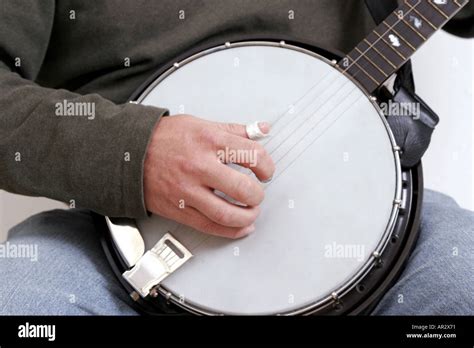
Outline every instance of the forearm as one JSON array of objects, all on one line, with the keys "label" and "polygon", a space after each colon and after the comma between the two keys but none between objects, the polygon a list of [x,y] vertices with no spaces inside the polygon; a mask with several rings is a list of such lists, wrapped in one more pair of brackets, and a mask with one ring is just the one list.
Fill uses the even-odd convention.
[{"label": "forearm", "polygon": [[[12,192],[27,195],[42,196],[73,203],[77,206],[86,207],[106,215],[117,216],[138,217],[146,214],[143,196],[143,164],[149,139],[157,121],[166,110],[157,108],[131,104],[117,105],[95,94],[89,95],[81,95],[62,90],[43,88],[4,69],[0,69],[0,188]],[[88,111],[86,115],[78,115],[74,111]],[[76,110],[66,110],[63,106],[76,107]]]}]

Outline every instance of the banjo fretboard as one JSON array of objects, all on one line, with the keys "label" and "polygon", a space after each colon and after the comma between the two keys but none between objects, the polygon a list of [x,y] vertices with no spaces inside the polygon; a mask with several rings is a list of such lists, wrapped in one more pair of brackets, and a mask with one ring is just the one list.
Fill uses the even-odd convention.
[{"label": "banjo fretboard", "polygon": [[393,12],[364,39],[346,56],[338,64],[342,71],[355,79],[370,93],[376,89],[405,63],[418,48],[461,9],[470,0],[404,0],[403,4]]}]

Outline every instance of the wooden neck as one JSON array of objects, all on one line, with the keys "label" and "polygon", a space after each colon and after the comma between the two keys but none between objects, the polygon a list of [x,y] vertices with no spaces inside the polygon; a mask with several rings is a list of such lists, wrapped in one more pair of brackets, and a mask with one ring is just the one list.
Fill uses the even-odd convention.
[{"label": "wooden neck", "polygon": [[363,86],[369,93],[373,92],[404,64],[408,61],[411,56],[418,48],[450,19],[463,7],[467,4],[469,0],[404,0],[403,4],[393,12],[348,54],[337,64],[342,72],[351,76]]}]

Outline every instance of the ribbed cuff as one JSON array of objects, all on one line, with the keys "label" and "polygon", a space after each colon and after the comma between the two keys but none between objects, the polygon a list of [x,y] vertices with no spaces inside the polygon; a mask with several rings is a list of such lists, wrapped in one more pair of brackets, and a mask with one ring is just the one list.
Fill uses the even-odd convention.
[{"label": "ribbed cuff", "polygon": [[125,158],[129,154],[129,161],[124,161],[121,184],[122,190],[122,194],[123,210],[126,217],[135,218],[143,218],[149,216],[145,206],[144,189],[144,164],[148,147],[157,124],[162,116],[168,115],[168,110],[154,107],[132,104],[126,108],[133,108],[133,112],[136,116],[131,119],[131,124],[128,132],[129,136],[127,146],[130,150],[124,153]]}]

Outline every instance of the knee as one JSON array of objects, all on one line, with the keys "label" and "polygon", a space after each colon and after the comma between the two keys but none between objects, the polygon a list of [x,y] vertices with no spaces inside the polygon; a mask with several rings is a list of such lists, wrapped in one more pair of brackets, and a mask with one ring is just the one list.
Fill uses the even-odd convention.
[{"label": "knee", "polygon": [[468,258],[473,255],[474,241],[474,212],[463,209],[456,205],[442,204],[443,199],[439,199],[435,201],[425,202],[423,206],[423,211],[419,237],[414,254],[419,254],[426,259],[452,257]]},{"label": "knee", "polygon": [[397,282],[383,298],[373,314],[423,315],[449,314],[454,315],[470,314],[474,313],[474,299],[472,295],[474,291],[474,283],[473,254],[474,238],[473,229],[474,213],[460,208],[456,205],[443,205],[441,199],[431,200],[424,205],[423,215],[419,239],[415,248],[408,261],[406,268]]},{"label": "knee", "polygon": [[382,299],[373,314],[392,315],[471,315],[474,311],[474,300],[471,295],[474,291],[474,272],[472,268],[472,259],[458,255],[417,259],[421,255],[416,255],[410,259],[406,268],[397,282]]},{"label": "knee", "polygon": [[39,213],[32,216],[15,226],[9,231],[9,240],[28,239],[55,235],[59,234],[64,237],[70,234],[83,235],[95,231],[94,223],[90,211],[83,209],[62,210],[58,209]]},{"label": "knee", "polygon": [[127,297],[116,280],[106,261],[93,220],[89,212],[81,210],[63,211],[59,210],[43,213],[33,216],[14,228],[12,235],[8,242],[10,246],[32,247],[36,249],[36,257],[32,259],[13,257],[1,258],[2,280],[0,284],[0,312],[7,314],[41,314],[134,313],[127,304]]}]

